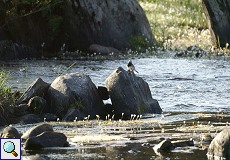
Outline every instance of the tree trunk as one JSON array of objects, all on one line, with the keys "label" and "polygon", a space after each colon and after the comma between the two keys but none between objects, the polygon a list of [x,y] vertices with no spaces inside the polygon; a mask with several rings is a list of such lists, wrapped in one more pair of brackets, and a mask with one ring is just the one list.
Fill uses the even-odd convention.
[{"label": "tree trunk", "polygon": [[202,0],[202,4],[205,15],[207,19],[208,25],[208,27],[211,33],[211,36],[213,44],[216,47],[225,47],[227,42],[229,45],[230,43],[230,0]]}]

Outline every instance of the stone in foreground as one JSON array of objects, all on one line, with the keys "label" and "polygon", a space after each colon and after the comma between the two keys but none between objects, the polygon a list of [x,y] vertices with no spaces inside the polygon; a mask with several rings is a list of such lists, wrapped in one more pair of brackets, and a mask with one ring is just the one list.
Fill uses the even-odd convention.
[{"label": "stone in foreground", "polygon": [[51,125],[44,123],[45,124],[41,124],[33,127],[24,133],[21,138],[24,139],[28,139],[28,138],[36,136],[46,131],[50,131],[51,132],[53,131],[53,127]]},{"label": "stone in foreground", "polygon": [[34,137],[31,137],[27,139],[24,145],[24,148],[27,150],[35,150],[40,149],[46,147],[65,147],[69,146],[69,143],[67,142],[67,138],[63,133],[59,133],[55,132],[46,131]]},{"label": "stone in foreground", "polygon": [[218,134],[217,135],[212,141],[208,149],[208,153],[207,154],[209,159],[217,158],[215,159],[216,160],[217,160],[218,157],[220,159],[227,158],[225,159],[230,159],[230,127],[228,127],[226,128]]},{"label": "stone in foreground", "polygon": [[4,128],[3,132],[1,136],[3,138],[20,138],[21,136],[16,128],[12,127],[13,126],[9,126],[5,128]]}]

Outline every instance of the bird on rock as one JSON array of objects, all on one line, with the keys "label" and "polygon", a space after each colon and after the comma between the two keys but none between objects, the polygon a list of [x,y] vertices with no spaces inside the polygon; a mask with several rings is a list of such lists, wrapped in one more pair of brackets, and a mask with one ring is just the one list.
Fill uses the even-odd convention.
[{"label": "bird on rock", "polygon": [[139,73],[135,68],[135,67],[130,59],[127,65],[128,71],[132,72],[137,71],[135,72]]}]

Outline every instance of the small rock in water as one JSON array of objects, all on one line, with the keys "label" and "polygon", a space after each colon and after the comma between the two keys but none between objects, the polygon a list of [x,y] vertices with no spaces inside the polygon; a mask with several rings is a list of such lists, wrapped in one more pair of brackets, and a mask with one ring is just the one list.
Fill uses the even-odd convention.
[{"label": "small rock in water", "polygon": [[168,152],[175,148],[173,144],[172,144],[170,140],[163,140],[163,141],[153,147],[153,148],[156,153],[161,152]]},{"label": "small rock in water", "polygon": [[140,152],[142,151],[136,150],[129,150],[128,153],[133,154],[135,154]]},{"label": "small rock in water", "polygon": [[144,143],[140,145],[144,147],[149,147],[151,145],[148,143]]}]

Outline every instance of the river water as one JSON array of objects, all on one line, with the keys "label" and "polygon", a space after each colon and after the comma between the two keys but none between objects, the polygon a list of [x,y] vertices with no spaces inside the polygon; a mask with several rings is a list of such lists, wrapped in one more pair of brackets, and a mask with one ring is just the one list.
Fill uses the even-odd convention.
[{"label": "river water", "polygon": [[[165,58],[150,57],[146,58],[134,58],[132,61],[138,71],[137,75],[141,77],[148,82],[153,98],[157,99],[165,115],[158,119],[167,118],[167,113],[181,113],[170,117],[169,123],[193,119],[196,119],[197,114],[215,114],[221,112],[227,114],[230,112],[230,61],[220,60],[198,59],[185,59]],[[118,140],[113,143],[94,142],[92,145],[89,139],[87,145],[83,143],[78,143],[66,149],[57,149],[45,150],[37,152],[32,152],[29,154],[35,154],[37,153],[46,155],[51,158],[56,159],[145,159],[206,159],[206,151],[198,148],[194,149],[189,149],[185,151],[177,150],[168,155],[162,157],[154,153],[152,146],[157,142],[156,138],[148,141],[145,136],[150,137],[156,132],[148,130],[153,126],[149,125],[139,127],[145,131],[141,136],[146,138],[134,143],[127,140]],[[29,85],[29,84],[39,77],[45,81],[51,83],[58,75],[67,73],[78,72],[88,74],[96,85],[105,85],[105,79],[119,66],[126,68],[128,59],[123,60],[84,61],[70,60],[24,60],[18,61],[0,62],[2,69],[9,71],[10,77],[9,84],[13,89],[17,89],[23,92]],[[87,125],[79,125],[82,130],[77,132],[87,135],[101,131],[100,125],[95,124],[94,127]],[[144,119],[143,122],[153,120],[155,125],[156,116],[155,119],[149,118]],[[17,129],[22,130],[29,127],[19,125]],[[60,125],[56,124],[56,130],[61,130]],[[146,142],[150,142],[149,146],[142,146]],[[110,135],[109,129],[107,129],[105,135]],[[122,133],[123,137],[127,137],[127,133]],[[126,126],[126,131],[130,131],[125,124],[123,127]],[[113,123],[111,129],[115,130]],[[75,137],[73,134],[67,138]],[[66,127],[63,132],[67,132]],[[169,133],[173,135],[174,131]],[[120,134],[120,132],[115,134]]]}]

